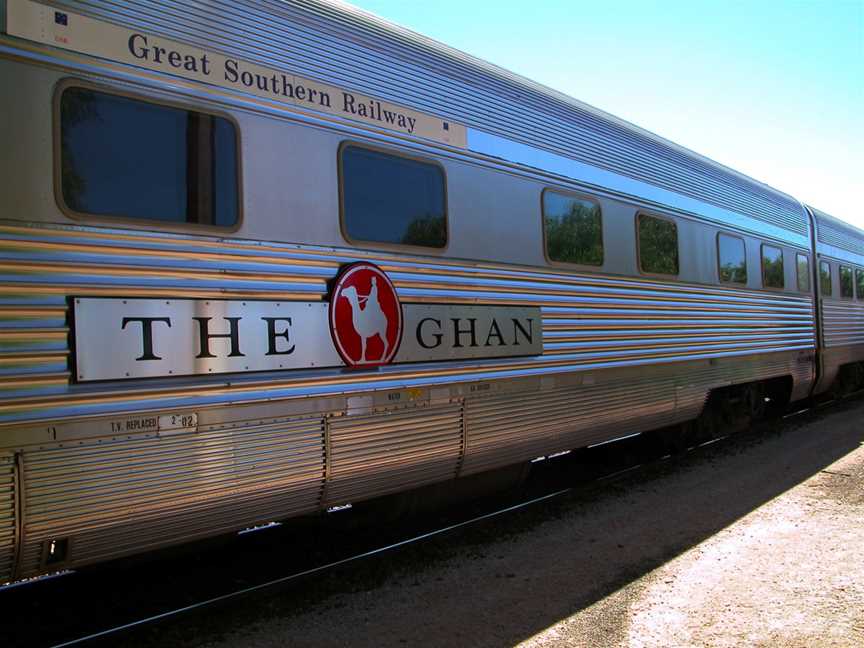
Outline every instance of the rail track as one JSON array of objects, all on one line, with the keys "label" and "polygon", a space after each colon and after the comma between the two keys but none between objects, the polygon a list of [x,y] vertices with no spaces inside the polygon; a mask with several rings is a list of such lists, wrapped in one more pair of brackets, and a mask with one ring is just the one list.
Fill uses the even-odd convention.
[{"label": "rail track", "polygon": [[[190,549],[121,562],[114,565],[8,585],[0,589],[0,605],[14,622],[5,626],[6,640],[1,645],[74,646],[114,642],[121,636],[152,628],[187,615],[200,614],[248,597],[279,591],[314,578],[321,579],[355,565],[491,522],[593,488],[602,488],[605,483],[654,474],[674,461],[692,459],[711,446],[721,446],[735,439],[747,444],[767,432],[781,430],[793,420],[816,419],[824,409],[863,395],[858,393],[790,411],[781,417],[758,423],[742,434],[725,434],[691,444],[675,455],[666,453],[651,432],[561,456],[538,459],[518,494],[484,498],[435,515],[414,516],[383,535],[351,522],[336,510],[321,520],[274,525],[219,543],[204,543],[193,556]],[[281,576],[272,576],[274,565],[280,565]],[[179,583],[181,587],[168,587],[166,582]]]}]

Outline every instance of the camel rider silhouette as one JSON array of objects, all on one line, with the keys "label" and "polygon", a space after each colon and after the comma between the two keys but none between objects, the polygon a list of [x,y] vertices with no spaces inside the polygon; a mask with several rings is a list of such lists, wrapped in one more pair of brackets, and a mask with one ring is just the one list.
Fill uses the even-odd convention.
[{"label": "camel rider silhouette", "polygon": [[371,300],[373,304],[374,303],[378,303],[378,295],[377,278],[373,276],[371,279],[371,288],[370,293],[366,296],[362,297],[358,296],[358,303],[361,305],[365,305],[367,301]]}]

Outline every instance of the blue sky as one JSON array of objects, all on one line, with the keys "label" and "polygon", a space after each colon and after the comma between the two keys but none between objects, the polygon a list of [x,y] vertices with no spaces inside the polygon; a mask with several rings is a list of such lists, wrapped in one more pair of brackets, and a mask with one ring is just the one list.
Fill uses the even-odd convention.
[{"label": "blue sky", "polygon": [[864,228],[864,4],[864,0],[762,0],[753,2],[692,0],[688,2],[541,0],[533,3],[511,0],[351,0],[354,5],[535,80],[630,121]]}]

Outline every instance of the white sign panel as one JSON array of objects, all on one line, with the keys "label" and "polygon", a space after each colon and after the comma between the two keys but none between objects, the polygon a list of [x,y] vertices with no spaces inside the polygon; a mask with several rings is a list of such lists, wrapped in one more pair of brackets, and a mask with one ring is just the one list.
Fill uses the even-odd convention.
[{"label": "white sign panel", "polygon": [[[336,349],[328,315],[330,304],[323,302],[294,302],[219,300],[89,298],[74,298],[75,377],[77,381],[109,380],[341,366],[345,364]],[[462,359],[541,355],[543,350],[541,311],[535,307],[401,304],[403,326],[393,362],[425,362]],[[383,348],[380,332],[365,331],[361,345],[362,318],[344,320],[342,336],[356,336],[353,365],[378,365]]]},{"label": "white sign panel", "polygon": [[463,148],[467,147],[467,132],[465,126],[355,92],[296,76],[287,71],[260,66],[243,60],[139,31],[134,30],[27,0],[7,0],[7,32],[11,35],[69,50],[103,58],[233,90],[239,90],[270,100],[342,117],[390,130],[434,140]]}]

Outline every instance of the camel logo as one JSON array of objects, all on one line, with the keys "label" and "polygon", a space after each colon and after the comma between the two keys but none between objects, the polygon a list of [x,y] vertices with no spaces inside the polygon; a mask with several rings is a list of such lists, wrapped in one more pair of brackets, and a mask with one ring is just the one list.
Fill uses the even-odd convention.
[{"label": "camel logo", "polygon": [[339,275],[332,290],[329,311],[330,328],[335,347],[346,364],[350,366],[377,366],[391,362],[397,351],[402,337],[403,319],[402,308],[393,285],[385,273],[373,264],[361,262],[349,265]]}]

